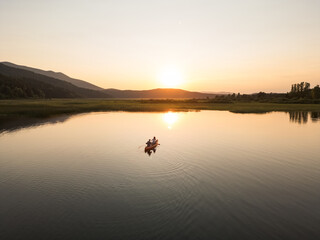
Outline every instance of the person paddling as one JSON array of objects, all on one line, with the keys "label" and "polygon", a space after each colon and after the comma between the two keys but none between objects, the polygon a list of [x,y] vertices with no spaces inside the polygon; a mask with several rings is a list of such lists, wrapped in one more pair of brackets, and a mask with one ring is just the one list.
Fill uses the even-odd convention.
[{"label": "person paddling", "polygon": [[157,141],[155,136],[154,135],[152,142],[152,144],[155,144],[156,142]]},{"label": "person paddling", "polygon": [[147,146],[148,148],[151,144],[151,139],[150,139],[146,142]]}]

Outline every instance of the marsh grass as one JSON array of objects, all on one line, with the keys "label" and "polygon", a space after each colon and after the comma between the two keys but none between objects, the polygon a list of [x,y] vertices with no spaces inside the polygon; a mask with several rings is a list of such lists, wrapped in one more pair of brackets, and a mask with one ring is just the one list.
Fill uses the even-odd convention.
[{"label": "marsh grass", "polygon": [[144,112],[187,111],[210,110],[224,110],[236,113],[264,113],[274,111],[320,111],[320,104],[288,104],[266,103],[250,102],[246,103],[242,102],[226,103],[213,103],[205,99],[201,100],[191,99],[168,100],[164,99],[156,100],[145,100],[102,99],[52,99],[48,100],[0,100],[0,118],[5,118],[18,116],[37,117],[37,118],[48,117],[56,115],[90,112],[109,111],[121,111]]}]

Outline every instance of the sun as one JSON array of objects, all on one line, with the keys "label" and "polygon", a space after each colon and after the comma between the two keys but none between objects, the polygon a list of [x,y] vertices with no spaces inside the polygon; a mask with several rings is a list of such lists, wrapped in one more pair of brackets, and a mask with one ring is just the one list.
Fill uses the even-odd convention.
[{"label": "sun", "polygon": [[174,68],[167,68],[162,71],[163,72],[159,75],[159,79],[164,87],[169,88],[175,88],[181,85],[183,78],[181,72]]}]

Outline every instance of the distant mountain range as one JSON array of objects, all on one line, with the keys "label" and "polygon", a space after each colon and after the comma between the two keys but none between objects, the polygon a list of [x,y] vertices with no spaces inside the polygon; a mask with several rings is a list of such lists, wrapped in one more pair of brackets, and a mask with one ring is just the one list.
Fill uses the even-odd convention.
[{"label": "distant mountain range", "polygon": [[72,78],[60,72],[47,71],[30,67],[18,65],[8,62],[0,62],[0,99],[21,98],[171,98],[211,98],[217,95],[225,95],[223,94],[194,92],[178,89],[167,89],[135,90],[104,89],[82,80]]}]

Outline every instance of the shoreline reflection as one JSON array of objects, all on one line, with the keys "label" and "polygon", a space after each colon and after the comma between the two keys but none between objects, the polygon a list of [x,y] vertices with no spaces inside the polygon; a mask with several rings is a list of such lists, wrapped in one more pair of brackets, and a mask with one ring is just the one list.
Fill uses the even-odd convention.
[{"label": "shoreline reflection", "polygon": [[35,118],[21,117],[4,119],[0,119],[0,135],[1,133],[10,132],[14,132],[23,129],[32,128],[50,124],[53,124],[62,123],[66,121],[76,115],[62,115],[62,116],[46,118],[44,119],[40,118],[40,119]]},{"label": "shoreline reflection", "polygon": [[289,118],[290,122],[292,122],[300,124],[306,124],[310,118],[312,122],[316,122],[320,121],[320,112],[315,112],[297,111],[291,111],[293,112],[288,112],[289,114]]}]

